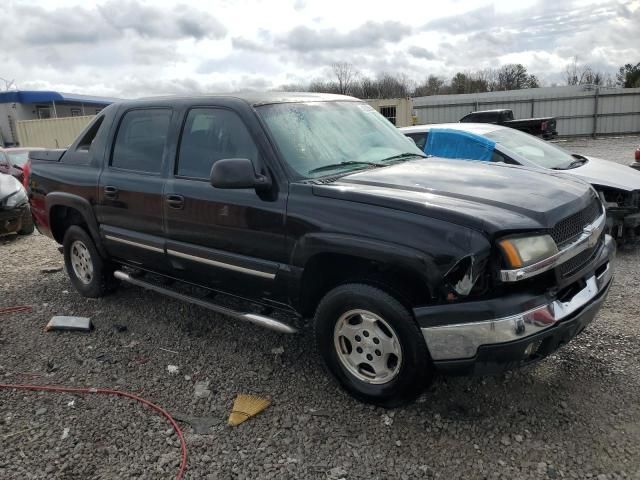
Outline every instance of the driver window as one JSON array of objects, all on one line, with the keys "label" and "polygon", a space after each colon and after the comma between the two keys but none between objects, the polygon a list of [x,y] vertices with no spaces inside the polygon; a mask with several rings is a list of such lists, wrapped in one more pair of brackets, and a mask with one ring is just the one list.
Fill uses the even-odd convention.
[{"label": "driver window", "polygon": [[250,160],[256,165],[258,158],[258,150],[247,128],[237,114],[229,110],[210,108],[194,108],[189,111],[182,133],[176,170],[175,175],[196,178],[208,179],[213,164],[218,160],[228,158],[246,158]]}]

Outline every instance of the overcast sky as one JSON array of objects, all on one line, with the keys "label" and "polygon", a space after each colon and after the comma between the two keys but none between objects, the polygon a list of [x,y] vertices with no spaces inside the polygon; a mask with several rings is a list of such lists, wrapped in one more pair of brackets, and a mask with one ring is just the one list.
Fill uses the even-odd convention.
[{"label": "overcast sky", "polygon": [[573,56],[599,70],[614,72],[621,64],[640,61],[640,0],[613,1],[509,0],[491,2],[459,0],[419,1],[363,0],[222,0],[170,2],[159,0],[147,2],[126,0],[88,1],[26,1],[0,0],[3,21],[0,30],[0,77],[15,80],[19,89],[54,89],[68,92],[125,97],[134,97],[168,93],[194,93],[273,88],[283,84],[302,83],[327,76],[328,65],[336,61],[352,62],[362,73],[374,76],[380,72],[403,73],[419,81],[430,74],[449,77],[457,71],[476,70],[508,63],[522,63],[547,84],[561,81],[561,74]]}]

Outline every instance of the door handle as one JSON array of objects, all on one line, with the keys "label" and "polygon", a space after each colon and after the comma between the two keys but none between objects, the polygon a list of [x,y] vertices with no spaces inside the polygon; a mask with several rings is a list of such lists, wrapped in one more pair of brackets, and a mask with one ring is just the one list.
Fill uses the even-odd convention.
[{"label": "door handle", "polygon": [[117,198],[118,194],[118,190],[116,187],[110,186],[105,186],[103,191],[106,198],[114,199]]},{"label": "door handle", "polygon": [[178,209],[183,209],[184,205],[184,197],[180,195],[169,195],[166,197],[166,201],[169,207],[169,208]]}]

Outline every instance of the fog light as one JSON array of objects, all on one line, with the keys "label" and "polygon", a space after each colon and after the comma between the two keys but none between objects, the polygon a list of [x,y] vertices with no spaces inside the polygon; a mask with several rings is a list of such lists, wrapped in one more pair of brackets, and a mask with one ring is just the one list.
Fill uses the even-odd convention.
[{"label": "fog light", "polygon": [[533,355],[536,349],[536,346],[535,341],[534,343],[530,343],[526,348],[524,352],[525,357],[529,357]]}]

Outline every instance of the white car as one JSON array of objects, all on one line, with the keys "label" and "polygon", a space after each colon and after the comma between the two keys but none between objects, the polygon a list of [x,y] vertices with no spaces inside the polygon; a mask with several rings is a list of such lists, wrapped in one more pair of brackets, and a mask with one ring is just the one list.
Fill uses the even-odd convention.
[{"label": "white car", "polygon": [[454,123],[446,124],[423,125],[401,128],[402,133],[411,138],[427,155],[468,160],[481,160],[521,165],[527,167],[548,169],[577,177],[593,185],[607,208],[607,223],[610,233],[621,243],[635,240],[640,234],[640,171],[614,162],[569,152],[554,144],[525,133],[507,127],[491,124]]}]

